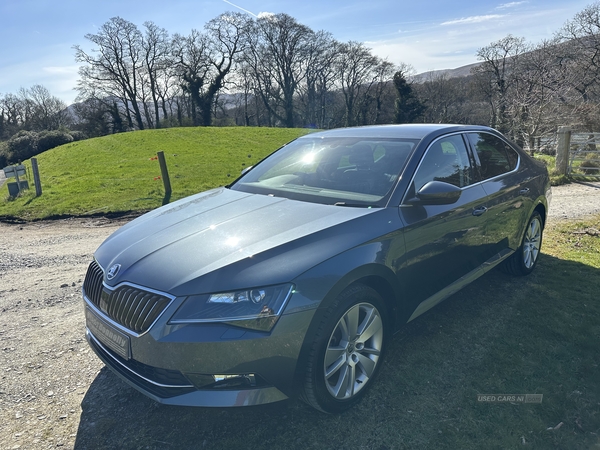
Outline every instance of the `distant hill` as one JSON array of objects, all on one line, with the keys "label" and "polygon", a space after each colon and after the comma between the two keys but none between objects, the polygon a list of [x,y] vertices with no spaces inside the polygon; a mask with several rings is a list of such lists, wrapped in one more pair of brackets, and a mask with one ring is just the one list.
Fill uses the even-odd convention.
[{"label": "distant hill", "polygon": [[438,76],[444,74],[449,78],[467,77],[467,76],[471,75],[471,70],[476,67],[483,63],[474,63],[467,65],[463,66],[453,69],[449,69],[435,70],[421,73],[411,77],[412,81],[418,83],[422,83]]}]

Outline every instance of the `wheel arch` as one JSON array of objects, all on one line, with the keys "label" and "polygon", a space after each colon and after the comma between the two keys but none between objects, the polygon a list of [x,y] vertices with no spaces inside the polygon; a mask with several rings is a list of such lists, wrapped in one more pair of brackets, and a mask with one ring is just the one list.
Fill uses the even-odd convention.
[{"label": "wheel arch", "polygon": [[546,223],[547,219],[547,208],[545,204],[540,200],[533,210],[532,213],[536,211],[539,213],[542,219],[542,226],[545,228]]},{"label": "wheel arch", "polygon": [[383,264],[371,263],[356,268],[341,278],[331,287],[323,298],[312,319],[303,341],[296,366],[294,378],[294,385],[297,390],[301,387],[313,337],[329,309],[338,296],[346,289],[352,286],[361,284],[370,287],[380,295],[387,309],[386,314],[390,328],[390,337],[398,324],[399,313],[402,309],[400,301],[401,295],[401,288],[393,271]]}]

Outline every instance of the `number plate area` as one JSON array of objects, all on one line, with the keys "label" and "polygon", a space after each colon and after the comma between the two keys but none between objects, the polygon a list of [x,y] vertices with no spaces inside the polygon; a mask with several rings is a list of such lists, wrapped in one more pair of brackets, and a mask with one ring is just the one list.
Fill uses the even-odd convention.
[{"label": "number plate area", "polygon": [[95,338],[101,343],[113,351],[126,360],[130,359],[130,337],[114,327],[105,321],[96,314],[88,307],[85,308],[86,321],[86,325]]}]

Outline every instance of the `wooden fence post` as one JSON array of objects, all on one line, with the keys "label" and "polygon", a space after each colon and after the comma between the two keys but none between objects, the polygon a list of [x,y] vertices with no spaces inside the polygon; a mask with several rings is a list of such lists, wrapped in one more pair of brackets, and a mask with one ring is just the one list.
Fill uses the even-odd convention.
[{"label": "wooden fence post", "polygon": [[42,190],[38,167],[37,158],[33,157],[31,158],[32,170],[34,179],[34,183],[36,192],[36,197],[38,197],[42,195]]},{"label": "wooden fence post", "polygon": [[571,136],[571,128],[567,126],[562,126],[558,128],[558,134],[556,154],[556,169],[558,173],[564,175],[568,175],[568,167],[569,155]]},{"label": "wooden fence post", "polygon": [[160,166],[162,178],[165,190],[165,196],[163,200],[163,205],[169,203],[172,192],[170,180],[165,158],[163,150],[156,153],[157,154]]}]

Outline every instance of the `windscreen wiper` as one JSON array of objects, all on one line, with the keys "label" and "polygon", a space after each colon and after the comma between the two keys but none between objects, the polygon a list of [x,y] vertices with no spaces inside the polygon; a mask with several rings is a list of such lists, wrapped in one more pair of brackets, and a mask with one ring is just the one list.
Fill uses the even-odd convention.
[{"label": "windscreen wiper", "polygon": [[373,206],[372,205],[357,203],[341,202],[338,202],[334,203],[334,206],[357,207],[366,208],[373,208]]}]

